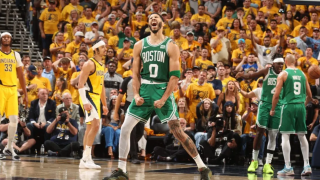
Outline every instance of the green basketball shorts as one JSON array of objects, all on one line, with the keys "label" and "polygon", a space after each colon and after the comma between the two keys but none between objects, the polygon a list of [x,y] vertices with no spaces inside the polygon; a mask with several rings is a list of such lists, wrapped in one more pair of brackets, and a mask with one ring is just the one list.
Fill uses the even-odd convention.
[{"label": "green basketball shorts", "polygon": [[281,106],[276,106],[275,110],[275,114],[274,116],[270,116],[270,111],[272,107],[272,104],[267,102],[260,101],[258,108],[257,118],[256,123],[258,127],[266,129],[270,131],[278,131],[280,122],[281,112]]},{"label": "green basketball shorts", "polygon": [[305,105],[304,103],[301,103],[297,104],[287,104],[282,106],[282,109],[280,123],[280,132],[283,134],[307,134],[306,117],[306,110]]},{"label": "green basketball shorts", "polygon": [[154,106],[154,102],[161,99],[167,87],[167,83],[154,83],[150,82],[150,84],[141,84],[139,95],[144,99],[144,103],[140,106],[136,106],[135,100],[133,100],[128,109],[128,111],[127,115],[132,117],[144,123],[146,123],[150,117],[153,111],[155,111],[161,121],[161,123],[165,123],[170,120],[175,120],[179,119],[179,116],[177,106],[174,98],[173,93],[171,94],[164,104],[161,109],[155,108]]}]

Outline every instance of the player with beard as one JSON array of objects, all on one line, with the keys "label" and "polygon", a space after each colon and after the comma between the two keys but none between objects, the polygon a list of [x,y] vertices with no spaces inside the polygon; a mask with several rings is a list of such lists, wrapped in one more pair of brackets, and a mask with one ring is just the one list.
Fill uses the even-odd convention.
[{"label": "player with beard", "polygon": [[[149,16],[148,23],[151,31],[151,35],[141,40],[135,44],[133,52],[134,61],[132,70],[134,99],[130,105],[123,125],[121,129],[119,149],[119,160],[118,169],[114,171],[111,176],[103,178],[106,180],[124,180],[129,179],[126,167],[127,158],[130,148],[130,134],[135,125],[139,122],[146,123],[150,117],[152,112],[155,111],[162,123],[168,122],[170,130],[173,134],[181,143],[190,156],[195,160],[201,175],[201,180],[209,180],[212,174],[209,168],[207,168],[201,159],[197,151],[196,147],[191,138],[186,135],[180,126],[179,120],[179,115],[173,95],[173,91],[179,80],[180,75],[179,64],[179,48],[171,39],[163,35],[163,18],[158,14],[154,13]],[[142,63],[143,69],[140,74],[141,63]]]},{"label": "player with beard", "polygon": [[277,83],[277,78],[280,72],[282,71],[284,62],[283,58],[276,58],[273,62],[272,67],[268,67],[252,74],[248,73],[244,74],[243,72],[239,72],[236,76],[236,78],[251,79],[256,79],[263,76],[263,81],[262,92],[258,109],[258,113],[256,122],[257,126],[257,133],[254,139],[252,158],[252,161],[247,171],[250,173],[254,173],[258,167],[258,158],[259,150],[261,145],[262,137],[264,135],[266,128],[268,131],[268,137],[269,139],[267,147],[267,154],[266,163],[263,169],[263,173],[270,174],[274,173],[271,163],[275,149],[276,145],[276,137],[278,132],[281,114],[281,109],[282,101],[279,101],[275,109],[275,115],[271,117],[269,113],[272,107],[272,97],[275,92],[275,88]]},{"label": "player with beard", "polygon": [[[13,144],[18,125],[18,107],[17,82],[17,78],[19,78],[20,85],[21,85],[24,96],[25,107],[28,107],[28,99],[26,86],[25,79],[23,74],[21,58],[20,54],[16,52],[11,49],[12,38],[11,33],[5,32],[1,34],[1,40],[0,63],[0,74],[1,72],[0,81],[0,117],[5,114],[8,119],[9,117],[8,136],[8,141],[7,145],[3,151],[4,155],[12,156],[12,160],[19,160],[20,158],[14,151]],[[2,155],[0,155],[0,159],[6,158]]]}]

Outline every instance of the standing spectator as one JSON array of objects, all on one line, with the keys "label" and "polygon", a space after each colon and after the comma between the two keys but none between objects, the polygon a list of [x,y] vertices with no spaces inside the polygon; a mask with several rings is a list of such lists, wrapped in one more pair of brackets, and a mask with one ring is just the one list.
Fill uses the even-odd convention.
[{"label": "standing spectator", "polygon": [[[30,107],[31,103],[31,101],[35,100],[37,97],[38,90],[41,88],[45,88],[40,80],[37,79],[36,76],[38,74],[35,66],[31,64],[28,68],[27,72],[27,76],[25,78],[26,84],[27,94],[22,95],[28,97],[28,108]],[[23,94],[23,89],[22,91],[21,85],[18,84],[18,92],[21,94]]]},{"label": "standing spectator", "polygon": [[318,13],[316,11],[312,11],[312,13],[310,10],[311,14],[311,21],[308,22],[306,27],[308,28],[309,32],[308,31],[308,36],[312,36],[314,32],[314,29],[318,29],[319,27],[319,22]]},{"label": "standing spectator", "polygon": [[133,55],[133,49],[129,47],[131,46],[130,39],[126,37],[123,41],[123,48],[118,49],[117,53],[118,55],[118,63],[116,73],[120,74],[122,76],[125,71],[125,70],[122,66],[128,61],[132,59]]},{"label": "standing spectator", "polygon": [[50,49],[49,49],[51,54],[52,60],[54,63],[57,59],[57,56],[58,52],[63,52],[64,54],[66,47],[66,45],[64,41],[64,36],[63,32],[59,32],[55,34],[55,41],[50,45]]},{"label": "standing spectator", "polygon": [[49,2],[49,7],[44,10],[41,14],[39,18],[39,26],[41,34],[42,39],[43,51],[43,57],[47,56],[48,54],[49,48],[52,42],[52,38],[54,33],[59,30],[58,29],[57,26],[61,20],[61,14],[59,10],[57,9],[56,8],[55,0],[48,0]]},{"label": "standing spectator", "polygon": [[211,85],[205,82],[207,74],[206,70],[202,70],[200,73],[199,79],[197,83],[193,83],[189,85],[186,92],[186,96],[188,99],[190,104],[189,105],[189,109],[191,112],[194,118],[198,117],[197,116],[196,113],[196,107],[200,101],[206,98],[208,98],[212,100],[216,97],[215,96],[214,90]]},{"label": "standing spectator", "polygon": [[318,59],[319,59],[319,57],[320,45],[319,28],[313,28],[313,36],[312,38],[308,37],[307,37],[305,33],[302,34],[301,38],[305,43],[306,41],[307,46],[313,49],[313,58]]},{"label": "standing spectator", "polygon": [[178,26],[174,28],[173,31],[173,37],[170,38],[173,39],[181,51],[182,49],[182,44],[188,44],[187,39],[182,36],[180,30],[180,26],[179,28]]},{"label": "standing spectator", "polygon": [[43,63],[44,69],[42,73],[42,76],[48,79],[49,79],[51,85],[51,89],[53,89],[55,86],[55,77],[54,72],[52,66],[52,61],[50,57],[48,56],[43,59]]},{"label": "standing spectator", "polygon": [[310,31],[307,29],[307,23],[308,23],[310,19],[310,15],[307,13],[304,14],[300,17],[302,18],[300,22],[301,24],[297,26],[295,26],[295,27],[291,34],[294,38],[295,37],[299,36],[300,32],[300,30],[302,27],[306,28],[306,30]]},{"label": "standing spectator", "polygon": [[105,22],[103,26],[103,31],[105,35],[106,38],[111,38],[112,36],[116,36],[116,31],[115,31],[117,27],[116,26],[117,24],[116,19],[116,15],[112,14],[110,14],[109,13],[108,18],[105,18]]},{"label": "standing spectator", "polygon": [[227,28],[229,27],[230,29],[232,25],[234,20],[232,17],[232,16],[234,12],[234,11],[233,7],[227,6],[225,13],[226,11],[226,17],[224,17],[220,19],[219,20],[216,25],[218,27],[222,26],[222,27],[226,29]]},{"label": "standing spectator", "polygon": [[260,8],[259,11],[263,12],[266,18],[268,18],[273,15],[277,13],[278,13],[279,10],[280,9],[275,6],[273,6],[274,0],[265,0],[266,2],[266,6]]},{"label": "standing spectator", "polygon": [[37,135],[38,136],[44,140],[48,138],[46,133],[46,129],[50,123],[54,120],[56,116],[55,114],[56,104],[53,100],[49,99],[48,98],[48,91],[45,89],[40,89],[38,93],[38,99],[35,100],[31,102],[31,106],[29,111],[29,115],[28,119],[31,121],[27,125],[28,129],[32,132],[31,133],[30,139],[35,139]]},{"label": "standing spectator", "polygon": [[305,53],[306,50],[308,46],[307,45],[301,38],[305,33],[306,35],[308,31],[306,27],[302,26],[299,28],[299,33],[296,38],[296,36],[294,36],[296,41],[297,41],[297,47]]},{"label": "standing spectator", "polygon": [[233,62],[233,67],[237,67],[239,63],[243,60],[244,57],[248,57],[250,53],[250,52],[245,50],[245,40],[241,38],[241,39],[238,40],[238,49],[235,49],[232,53],[231,61]]},{"label": "standing spectator", "polygon": [[79,31],[77,31],[74,36],[75,36],[75,40],[69,43],[66,48],[65,53],[65,57],[69,58],[71,59],[73,54],[78,53],[79,53],[79,51],[80,45],[83,40],[84,36],[83,32]]},{"label": "standing spectator", "polygon": [[[96,4],[94,3],[90,0],[85,0],[81,2],[80,5],[84,8],[91,7],[89,8],[95,9],[96,8]],[[94,15],[93,17],[95,17]]]},{"label": "standing spectator", "polygon": [[105,89],[107,100],[111,99],[110,98],[110,92],[112,89],[116,89],[119,90],[120,88],[120,86],[123,81],[122,77],[119,74],[115,73],[115,72],[117,68],[117,63],[116,63],[113,61],[109,61],[108,66],[108,71],[104,76],[104,83]]},{"label": "standing spectator", "polygon": [[201,68],[199,69],[203,69],[206,70],[208,66],[213,66],[213,65],[212,61],[208,60],[208,50],[204,48],[204,49],[201,50],[201,58],[195,59],[195,55],[193,58],[193,66],[197,66]]},{"label": "standing spectator", "polygon": [[256,69],[256,71],[263,68],[260,64],[260,63],[257,57],[252,53],[251,54],[250,53],[248,57],[245,56],[242,60],[238,65],[235,70],[238,71],[245,71],[250,68],[252,68]]},{"label": "standing spectator", "polygon": [[91,26],[90,30],[86,30],[88,31],[86,32],[84,42],[89,45],[90,45],[100,37],[104,37],[104,33],[101,31],[99,31],[98,23],[95,21],[93,21],[90,26]]},{"label": "standing spectator", "polygon": [[50,140],[46,140],[44,144],[45,147],[48,151],[48,155],[51,156],[57,156],[68,157],[73,152],[78,152],[80,149],[80,145],[77,141],[78,127],[76,120],[70,118],[67,108],[63,107],[62,106],[59,110],[59,114],[55,120],[49,125],[46,131],[48,134],[52,134]]},{"label": "standing spectator", "polygon": [[123,48],[124,42],[126,38],[129,39],[131,45],[130,46],[131,49],[133,49],[134,45],[137,41],[136,40],[132,35],[132,30],[130,26],[125,26],[124,30],[120,32],[119,33],[118,29],[122,23],[125,18],[127,18],[127,15],[125,14],[123,14],[118,22],[117,21],[116,28],[116,35],[118,35],[119,40],[118,47],[119,49]]},{"label": "standing spectator", "polygon": [[[184,42],[181,46],[183,50],[186,50],[190,52],[194,51],[196,48],[199,49],[201,45],[197,41],[193,40],[195,39],[194,37],[194,33],[191,31],[186,33],[186,37],[187,41]],[[181,33],[181,29],[180,27],[180,31]]]},{"label": "standing spectator", "polygon": [[217,29],[218,32],[216,37],[215,37],[210,40],[210,44],[213,50],[212,51],[212,56],[211,54],[212,61],[215,65],[216,64],[219,62],[228,63],[229,61],[230,54],[231,50],[231,45],[230,40],[223,36],[225,36],[225,29],[223,26],[219,26]]},{"label": "standing spectator", "polygon": [[[74,72],[76,72],[76,68],[75,65],[71,59],[67,58],[61,58],[52,64],[52,67],[55,74],[55,77],[60,78],[60,77],[64,78],[67,82],[67,88],[70,83],[71,77]],[[57,66],[61,63],[61,67]]]},{"label": "standing spectator", "polygon": [[198,13],[194,14],[191,19],[191,24],[194,25],[198,23],[204,23],[208,24],[209,27],[210,23],[210,15],[209,17],[206,13],[205,15],[205,6],[203,5],[199,5],[198,8]]},{"label": "standing spectator", "polygon": [[34,63],[35,68],[36,66],[37,72],[36,78],[42,82],[44,88],[45,87],[48,91],[50,95],[52,93],[52,89],[51,84],[48,78],[44,77],[42,77],[43,69],[43,65],[39,62],[35,62],[37,63]]},{"label": "standing spectator", "polygon": [[293,54],[295,56],[296,60],[303,56],[303,54],[302,50],[298,49],[297,47],[297,43],[296,39],[293,38],[289,40],[290,46],[289,44],[289,48],[284,51],[283,56],[283,57],[287,57],[286,56],[288,53],[290,54]]},{"label": "standing spectator", "polygon": [[211,84],[215,92],[216,98],[213,100],[217,103],[218,98],[222,91],[222,84],[221,80],[216,78],[217,73],[216,72],[216,68],[213,66],[208,66],[207,71],[208,72],[207,79],[207,83]]},{"label": "standing spectator", "polygon": [[52,100],[55,100],[57,106],[61,104],[63,99],[62,98],[62,94],[66,93],[70,93],[71,94],[69,90],[67,88],[67,80],[63,77],[59,77],[58,79],[57,77],[56,86],[57,88],[54,93],[52,97]]},{"label": "standing spectator", "polygon": [[78,122],[80,118],[79,113],[79,106],[75,104],[72,102],[72,98],[70,93],[63,93],[62,96],[62,101],[63,103],[57,106],[56,111],[56,116],[59,116],[59,110],[61,107],[65,107],[68,112],[69,115],[71,119],[72,119]]},{"label": "standing spectator", "polygon": [[82,6],[78,5],[78,0],[70,0],[70,3],[63,8],[62,15],[62,20],[66,21],[70,14],[72,10],[77,10],[77,11],[79,15],[80,18],[82,15],[83,10],[84,10]]},{"label": "standing spectator", "polygon": [[214,0],[210,0],[208,1],[204,4],[206,13],[207,14],[212,18],[215,18],[213,19],[217,20],[219,15],[220,15],[222,7],[221,9],[221,1]]},{"label": "standing spectator", "polygon": [[302,57],[297,60],[297,68],[303,71],[306,76],[308,81],[310,85],[314,86],[315,84],[315,79],[310,78],[308,72],[309,67],[313,65],[319,66],[318,60],[312,57],[313,52],[312,48],[307,48],[305,54],[306,54],[305,57]]},{"label": "standing spectator", "polygon": [[27,72],[29,65],[30,67],[31,61],[31,60],[29,56],[28,55],[24,55],[22,58],[23,68],[25,74],[26,74],[26,70]]},{"label": "standing spectator", "polygon": [[183,22],[182,22],[180,27],[180,31],[182,35],[186,35],[186,33],[191,31],[191,33],[194,29],[194,26],[192,25],[190,21],[190,18],[186,13],[183,18]]},{"label": "standing spectator", "polygon": [[[108,109],[110,110],[107,115],[105,122],[103,122],[103,126],[104,126],[101,133],[102,134],[104,135],[106,143],[106,146],[104,147],[108,148],[108,155],[112,158],[114,158],[113,153],[114,152],[116,152],[116,150],[119,144],[120,133],[120,129],[122,124],[124,120],[124,111],[121,109],[118,110],[118,112],[115,112],[115,107],[117,96],[112,96],[110,100],[110,103]],[[114,115],[112,114],[117,113],[120,118],[118,119],[113,119]],[[108,124],[107,122],[108,120]]]}]

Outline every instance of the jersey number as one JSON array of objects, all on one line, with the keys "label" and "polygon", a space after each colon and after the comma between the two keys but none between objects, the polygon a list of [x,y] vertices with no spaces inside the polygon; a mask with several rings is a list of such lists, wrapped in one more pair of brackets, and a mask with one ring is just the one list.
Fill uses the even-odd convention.
[{"label": "jersey number", "polygon": [[273,88],[271,91],[271,94],[274,94],[275,93],[275,89],[277,88]]},{"label": "jersey number", "polygon": [[294,94],[296,95],[300,95],[301,89],[301,83],[299,82],[294,82]]},{"label": "jersey number", "polygon": [[12,64],[5,64],[5,71],[10,72],[12,71]]},{"label": "jersey number", "polygon": [[150,77],[155,78],[157,77],[158,73],[158,65],[156,64],[151,64],[149,67]]}]

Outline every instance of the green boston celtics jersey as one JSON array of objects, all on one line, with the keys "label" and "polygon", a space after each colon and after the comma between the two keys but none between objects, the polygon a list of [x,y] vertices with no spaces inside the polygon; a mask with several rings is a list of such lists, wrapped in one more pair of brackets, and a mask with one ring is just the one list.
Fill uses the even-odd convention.
[{"label": "green boston celtics jersey", "polygon": [[306,99],[306,79],[304,74],[301,70],[297,69],[287,68],[285,71],[288,75],[286,80],[283,85],[283,89],[284,97],[283,95],[284,103],[289,104],[300,103],[304,103]]},{"label": "green boston celtics jersey", "polygon": [[168,44],[171,40],[170,38],[166,37],[164,41],[161,43],[157,45],[151,45],[148,41],[148,37],[147,37],[142,40],[142,48],[140,56],[143,65],[143,69],[141,73],[141,78],[144,79],[156,82],[169,82],[169,63],[168,48]]},{"label": "green boston celtics jersey", "polygon": [[[263,83],[261,96],[260,100],[265,102],[272,103],[273,95],[275,92],[275,86],[276,88],[278,74],[275,73],[272,67],[270,68],[269,69],[268,73],[265,77],[263,81]],[[283,101],[279,100],[278,105],[280,105],[283,103],[281,102]],[[281,100],[282,95],[282,91],[281,90],[280,98]]]}]

